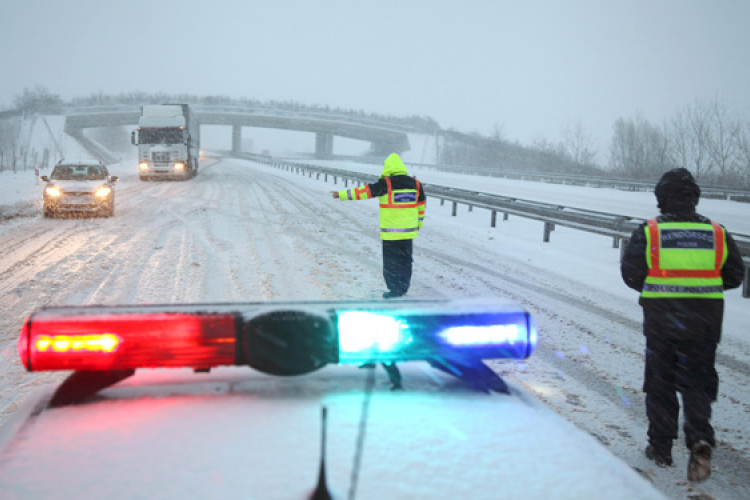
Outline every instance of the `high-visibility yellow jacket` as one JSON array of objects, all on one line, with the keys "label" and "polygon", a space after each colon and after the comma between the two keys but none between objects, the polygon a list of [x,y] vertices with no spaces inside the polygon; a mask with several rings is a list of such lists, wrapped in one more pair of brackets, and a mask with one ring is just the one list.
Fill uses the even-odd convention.
[{"label": "high-visibility yellow jacket", "polygon": [[725,230],[718,223],[682,222],[660,222],[652,218],[644,228],[647,247],[646,258],[649,271],[644,282],[641,296],[648,299],[669,298],[704,298],[719,299],[723,298],[723,288],[722,269],[727,258],[727,242]]},{"label": "high-visibility yellow jacket", "polygon": [[416,238],[418,231],[423,225],[426,203],[426,198],[421,183],[412,177],[408,176],[407,171],[399,155],[394,153],[388,156],[384,163],[383,171],[378,181],[358,188],[346,189],[338,192],[339,199],[343,201],[352,200],[363,200],[377,197],[379,201],[379,211],[380,233],[382,240],[400,240]]}]

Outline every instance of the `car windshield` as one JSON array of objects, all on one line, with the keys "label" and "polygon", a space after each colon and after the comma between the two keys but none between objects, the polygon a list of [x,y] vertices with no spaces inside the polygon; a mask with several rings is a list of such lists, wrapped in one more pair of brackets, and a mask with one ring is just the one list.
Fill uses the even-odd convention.
[{"label": "car windshield", "polygon": [[105,180],[107,177],[107,173],[104,167],[100,166],[80,165],[57,165],[51,174],[50,179],[53,180]]}]

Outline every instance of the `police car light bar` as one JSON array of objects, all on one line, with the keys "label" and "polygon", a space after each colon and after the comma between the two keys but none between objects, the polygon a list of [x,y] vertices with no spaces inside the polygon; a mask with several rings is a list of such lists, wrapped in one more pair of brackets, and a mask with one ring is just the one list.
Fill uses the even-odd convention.
[{"label": "police car light bar", "polygon": [[93,306],[42,308],[31,314],[22,327],[18,345],[19,355],[27,371],[73,370],[79,372],[117,372],[128,376],[137,368],[188,367],[203,371],[219,366],[246,365],[273,375],[297,375],[310,372],[329,364],[389,363],[421,360],[461,377],[462,372],[476,371],[482,360],[503,358],[524,359],[532,353],[538,339],[531,315],[516,305],[497,301],[400,300],[360,302],[297,302],[132,306]]}]

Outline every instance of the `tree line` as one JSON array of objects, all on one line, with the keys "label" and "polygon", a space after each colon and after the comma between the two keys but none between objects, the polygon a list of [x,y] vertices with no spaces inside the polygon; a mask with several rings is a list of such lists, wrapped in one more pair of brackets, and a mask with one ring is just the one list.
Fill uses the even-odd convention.
[{"label": "tree line", "polygon": [[676,167],[684,167],[691,171],[698,181],[714,184],[750,187],[750,121],[730,111],[720,98],[699,99],[681,109],[661,126],[653,124],[641,116],[627,119],[621,117],[614,124],[609,163],[611,169],[634,179],[656,179],[665,170]]},{"label": "tree line", "polygon": [[684,167],[691,171],[697,180],[706,184],[750,188],[750,119],[730,110],[718,96],[711,99],[699,99],[679,110],[662,125],[655,125],[641,115],[629,118],[620,117],[614,122],[608,154],[604,163],[597,163],[598,151],[594,148],[591,136],[580,122],[574,122],[562,128],[562,141],[556,144],[540,138],[528,147],[505,140],[496,127],[492,135],[448,133],[441,150],[440,161],[447,164],[474,165],[501,170],[525,170],[618,177],[635,180],[657,180],[663,172],[676,167]]}]

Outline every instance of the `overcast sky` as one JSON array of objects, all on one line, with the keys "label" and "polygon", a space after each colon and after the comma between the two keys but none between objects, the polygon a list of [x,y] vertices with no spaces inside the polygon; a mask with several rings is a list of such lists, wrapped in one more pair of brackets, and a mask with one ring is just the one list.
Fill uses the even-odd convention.
[{"label": "overcast sky", "polygon": [[558,0],[455,0],[332,0],[202,1],[1,0],[0,5],[0,108],[9,107],[23,88],[42,85],[65,99],[97,92],[114,93],[142,90],[296,101],[399,115],[429,115],[443,127],[489,135],[497,124],[506,139],[528,144],[543,137],[557,143],[565,126],[579,121],[602,149],[607,149],[615,119],[640,115],[657,124],[697,99],[719,96],[733,111],[750,116],[750,0]]}]

